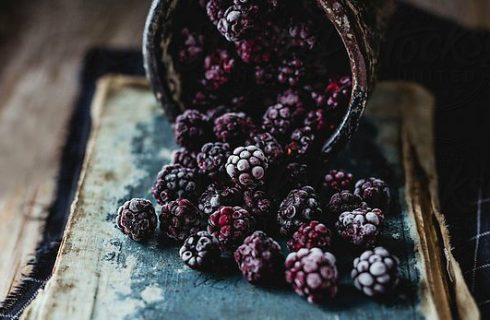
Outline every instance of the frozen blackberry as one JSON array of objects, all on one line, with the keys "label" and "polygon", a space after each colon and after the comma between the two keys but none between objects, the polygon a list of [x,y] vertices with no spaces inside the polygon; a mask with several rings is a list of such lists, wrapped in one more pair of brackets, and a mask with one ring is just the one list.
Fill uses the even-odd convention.
[{"label": "frozen blackberry", "polygon": [[278,103],[278,104],[269,107],[264,114],[263,119],[262,127],[264,131],[268,132],[280,141],[282,141],[289,136],[294,127],[298,120],[298,116],[297,111],[290,106]]},{"label": "frozen blackberry", "polygon": [[328,121],[326,113],[324,109],[316,109],[308,112],[304,120],[304,125],[312,128],[315,133],[322,134],[329,131],[334,130],[335,126],[333,121]]},{"label": "frozen blackberry", "polygon": [[254,67],[254,71],[255,83],[259,85],[269,85],[274,82],[277,76],[277,73],[274,67],[270,64],[265,64],[261,65],[257,65]]},{"label": "frozen blackberry", "polygon": [[292,190],[280,205],[277,217],[278,222],[280,227],[280,231],[282,235],[291,236],[296,231],[297,231],[301,224],[313,220],[317,220],[322,221],[323,215],[318,196],[315,191],[311,186],[305,186],[301,188]]},{"label": "frozen blackberry", "polygon": [[222,206],[236,206],[241,205],[243,201],[242,196],[242,192],[238,188],[234,187],[222,186],[218,186],[215,184],[210,184],[207,188],[203,193],[199,199],[198,204],[198,208],[204,215],[206,219],[213,213],[218,210]]},{"label": "frozen blackberry", "polygon": [[191,150],[199,150],[203,144],[212,138],[209,124],[207,118],[203,114],[196,110],[188,109],[178,116],[173,126],[173,130],[178,144]]},{"label": "frozen blackberry", "polygon": [[228,174],[237,185],[244,187],[254,188],[264,183],[265,174],[268,167],[268,161],[262,150],[255,146],[250,145],[250,146],[236,148],[228,159],[226,166],[226,171]]},{"label": "frozen blackberry", "polygon": [[162,206],[160,217],[160,229],[169,238],[179,241],[183,241],[189,236],[198,232],[200,225],[200,215],[197,209],[189,200],[181,198],[170,202]]},{"label": "frozen blackberry", "polygon": [[182,165],[165,165],[158,174],[155,182],[151,190],[152,193],[158,203],[162,205],[170,201],[180,198],[186,198],[192,201],[196,199],[199,193],[199,183],[198,178],[194,170],[180,166]]},{"label": "frozen blackberry", "polygon": [[368,178],[359,180],[355,185],[354,194],[361,197],[369,206],[375,208],[379,208],[386,212],[388,211],[391,197],[390,196],[390,191],[388,186],[383,180],[373,177]]},{"label": "frozen blackberry", "polygon": [[309,22],[301,22],[291,21],[289,28],[290,43],[294,46],[312,50],[311,49],[315,46],[317,40],[315,35],[313,31],[312,24]]},{"label": "frozen blackberry", "polygon": [[337,110],[340,108],[346,107],[348,104],[351,96],[352,86],[352,81],[350,76],[344,76],[339,78],[332,80],[327,86],[325,91],[327,96],[326,106],[330,110]]},{"label": "frozen blackberry", "polygon": [[152,236],[157,225],[157,218],[154,207],[150,201],[143,199],[135,198],[125,202],[118,210],[117,221],[117,226],[122,232],[135,241],[142,241],[147,239]]},{"label": "frozen blackberry", "polygon": [[208,231],[214,238],[218,240],[220,247],[223,252],[233,252],[242,242],[246,237],[252,233],[255,227],[255,223],[254,219],[248,211],[238,206],[233,207],[231,206],[222,206],[208,218]]},{"label": "frozen blackberry", "polygon": [[236,61],[234,57],[227,50],[223,49],[218,49],[213,53],[206,56],[204,60],[204,85],[211,90],[217,90],[225,84],[229,82],[236,67]]},{"label": "frozen blackberry", "polygon": [[244,208],[253,216],[256,221],[256,225],[263,228],[267,226],[272,214],[272,202],[264,191],[247,189],[243,193],[243,198]]},{"label": "frozen blackberry", "polygon": [[207,231],[200,231],[195,234],[189,236],[184,242],[179,251],[179,254],[184,263],[192,269],[201,270],[209,270],[219,260],[220,256],[219,244],[215,238],[210,235]]},{"label": "frozen blackberry", "polygon": [[308,222],[303,223],[299,228],[293,235],[291,239],[286,243],[290,251],[297,251],[303,248],[310,249],[315,247],[324,250],[330,248],[332,240],[332,233],[330,229],[323,224],[317,221],[313,220]]},{"label": "frozen blackberry", "polygon": [[277,103],[287,106],[292,108],[295,117],[299,118],[301,116],[306,113],[306,106],[305,104],[306,98],[303,92],[301,92],[295,89],[290,88],[284,91],[277,95]]},{"label": "frozen blackberry", "polygon": [[186,64],[192,64],[199,60],[203,57],[204,37],[202,34],[194,33],[196,32],[192,32],[187,28],[181,29],[181,38],[183,42],[180,48],[179,53],[179,62]]},{"label": "frozen blackberry", "polygon": [[220,179],[224,177],[225,171],[225,165],[227,160],[231,153],[230,147],[227,143],[215,142],[211,142],[204,144],[200,152],[197,156],[197,162],[199,169],[200,173],[206,175],[212,179]]},{"label": "frozen blackberry", "polygon": [[336,224],[336,228],[339,234],[343,239],[356,246],[365,248],[373,246],[380,231],[384,219],[384,215],[380,209],[372,209],[365,206],[364,207],[358,208],[352,211],[348,211],[341,213]]},{"label": "frozen blackberry", "polygon": [[289,156],[296,157],[303,157],[308,155],[312,153],[316,146],[315,143],[316,143],[315,134],[313,130],[307,126],[301,128],[295,129],[291,135],[291,141],[288,145],[286,149]]},{"label": "frozen blackberry", "polygon": [[288,192],[293,189],[297,189],[309,184],[309,173],[310,173],[308,165],[303,163],[296,162],[292,162],[287,164],[282,175],[281,180],[283,185],[283,189],[287,189],[287,193]]},{"label": "frozen blackberry", "polygon": [[217,25],[220,19],[224,17],[224,13],[231,3],[231,1],[229,0],[208,0],[207,4],[206,5],[206,11],[209,18],[214,25]]},{"label": "frozen blackberry", "polygon": [[214,123],[214,132],[218,140],[222,142],[230,144],[230,146],[235,147],[239,145],[244,143],[248,138],[250,134],[254,127],[252,120],[243,113],[226,113],[216,119]]},{"label": "frozen blackberry", "polygon": [[220,33],[229,41],[235,42],[242,39],[256,26],[260,9],[258,5],[254,4],[253,1],[239,1],[226,9],[222,17],[218,22],[217,26]]},{"label": "frozen blackberry", "polygon": [[282,61],[278,69],[278,74],[277,79],[279,83],[291,86],[292,87],[298,86],[305,76],[306,72],[305,70],[305,66],[302,59],[297,56],[293,56],[282,60]]},{"label": "frozen blackberry", "polygon": [[358,196],[353,194],[347,190],[343,190],[340,192],[338,192],[332,195],[329,202],[327,206],[328,210],[334,217],[338,217],[342,213],[347,211],[351,211],[355,209],[360,207],[362,203],[362,199]]},{"label": "frozen blackberry", "polygon": [[350,190],[352,186],[353,180],[353,175],[350,173],[343,170],[337,170],[333,169],[326,173],[323,180],[322,184],[327,195],[330,197],[335,193],[339,192],[343,190]]},{"label": "frozen blackberry", "polygon": [[189,150],[184,148],[180,148],[180,149],[174,151],[172,155],[172,164],[175,165],[180,165],[183,167],[195,170],[197,169],[196,155],[195,152]]},{"label": "frozen blackberry", "polygon": [[384,296],[393,290],[397,285],[399,281],[399,261],[397,257],[389,253],[389,251],[382,247],[377,247],[375,248],[364,252],[354,260],[351,274],[355,287],[368,296]]},{"label": "frozen blackberry", "polygon": [[238,54],[243,62],[247,63],[256,64],[261,64],[268,63],[272,59],[273,55],[273,50],[271,47],[270,39],[261,36],[254,38],[235,42],[235,46]]},{"label": "frozen blackberry", "polygon": [[291,284],[295,292],[299,295],[307,298],[308,302],[313,303],[320,303],[325,301],[325,299],[330,298],[336,295],[337,289],[338,274],[335,257],[330,252],[324,252],[318,248],[313,248],[309,249],[303,248],[298,251],[290,253],[287,257],[285,264],[286,268],[285,277],[287,282]]},{"label": "frozen blackberry", "polygon": [[269,164],[275,163],[281,159],[284,155],[284,151],[282,146],[269,132],[263,132],[252,135],[250,139],[247,143],[249,145],[254,145],[263,151],[268,160]]},{"label": "frozen blackberry", "polygon": [[234,254],[235,261],[243,275],[250,283],[257,284],[271,283],[278,279],[278,275],[280,275],[283,268],[284,258],[281,252],[281,247],[275,240],[269,237],[263,231],[255,231],[253,234],[245,238],[243,244],[238,247]]}]

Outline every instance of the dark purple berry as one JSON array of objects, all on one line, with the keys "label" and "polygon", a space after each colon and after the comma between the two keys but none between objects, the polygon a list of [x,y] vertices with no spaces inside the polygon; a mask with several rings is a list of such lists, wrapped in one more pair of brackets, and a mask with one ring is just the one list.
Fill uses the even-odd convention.
[{"label": "dark purple berry", "polygon": [[290,107],[294,111],[295,116],[299,117],[305,114],[306,110],[306,106],[305,103],[306,99],[305,95],[301,92],[295,89],[290,88],[284,91],[277,95],[277,103]]},{"label": "dark purple berry", "polygon": [[244,240],[243,244],[238,247],[234,254],[235,260],[241,272],[248,282],[255,284],[271,283],[278,279],[278,275],[280,275],[283,268],[284,258],[282,254],[280,245],[274,240],[261,231],[256,231]]},{"label": "dark purple berry", "polygon": [[227,160],[231,153],[230,147],[227,143],[215,142],[211,142],[204,144],[200,152],[197,156],[197,162],[199,169],[200,173],[206,175],[212,179],[220,179],[224,177],[225,171],[225,165]]},{"label": "dark purple berry", "polygon": [[181,35],[183,42],[179,52],[179,61],[185,64],[191,64],[197,61],[203,57],[204,35],[192,32],[187,28],[181,29]]},{"label": "dark purple berry", "polygon": [[243,62],[247,63],[256,64],[260,64],[267,63],[271,60],[273,56],[273,52],[271,49],[269,39],[261,37],[256,38],[248,39],[237,42],[235,44],[237,52]]},{"label": "dark purple berry", "polygon": [[326,113],[324,109],[316,109],[308,112],[304,120],[304,125],[309,127],[313,129],[315,133],[319,133],[320,134],[324,133],[333,129],[330,122],[326,120]]},{"label": "dark purple berry", "polygon": [[225,186],[221,187],[214,184],[210,184],[204,192],[199,199],[198,204],[199,210],[203,213],[205,218],[209,217],[213,213],[223,206],[240,206],[243,202],[242,196],[242,192],[238,188]]},{"label": "dark purple berry", "polygon": [[330,252],[324,252],[318,248],[313,248],[309,249],[303,248],[296,252],[293,252],[288,255],[285,262],[286,270],[285,276],[287,282],[291,284],[295,292],[299,295],[307,298],[308,302],[313,303],[320,303],[336,295],[337,291],[338,272],[336,266],[336,259]]},{"label": "dark purple berry", "polygon": [[118,228],[125,234],[132,239],[136,241],[142,241],[147,239],[152,236],[157,225],[157,218],[154,207],[150,201],[143,199],[135,198],[125,202],[118,210],[117,223]]},{"label": "dark purple berry", "polygon": [[288,193],[290,190],[300,188],[304,186],[309,184],[309,180],[310,174],[309,168],[307,164],[296,162],[292,162],[287,164],[283,173],[281,180],[283,184]]},{"label": "dark purple berry", "polygon": [[220,258],[220,253],[219,244],[215,238],[210,235],[207,231],[200,231],[195,234],[189,236],[184,242],[179,251],[179,254],[184,263],[192,269],[201,270],[208,270],[212,268]]},{"label": "dark purple berry", "polygon": [[313,31],[313,25],[309,22],[297,22],[291,21],[289,28],[289,34],[291,38],[291,44],[294,46],[309,49],[311,50],[315,45],[316,43],[316,37]]},{"label": "dark purple berry", "polygon": [[224,17],[224,13],[228,7],[231,3],[231,1],[229,0],[208,0],[207,4],[206,5],[206,10],[207,14],[211,21],[214,25],[217,25],[220,19]]},{"label": "dark purple berry", "polygon": [[197,169],[196,154],[195,152],[189,150],[184,148],[180,148],[180,149],[174,151],[172,155],[172,164],[175,165],[180,165],[183,167],[195,170]]},{"label": "dark purple berry", "polygon": [[347,107],[351,96],[352,86],[351,76],[344,76],[337,79],[332,80],[327,86],[325,90],[327,97],[326,105],[328,110],[337,110],[341,108]]},{"label": "dark purple berry", "polygon": [[288,156],[295,157],[303,157],[311,154],[313,150],[316,146],[315,145],[316,139],[314,131],[309,127],[305,127],[299,128],[293,131],[291,135],[291,141],[286,148]]},{"label": "dark purple berry", "polygon": [[301,188],[292,190],[280,205],[277,217],[278,222],[280,227],[280,231],[282,235],[290,236],[305,222],[316,220],[323,221],[323,215],[319,199],[314,189],[310,186],[305,186]]},{"label": "dark purple berry", "polygon": [[384,296],[392,291],[397,285],[399,281],[399,261],[397,257],[391,254],[384,247],[377,247],[375,248],[364,252],[354,260],[351,274],[355,287],[366,295],[369,296]]},{"label": "dark purple berry", "polygon": [[209,217],[208,224],[208,232],[219,242],[221,250],[225,252],[233,252],[243,241],[246,237],[252,233],[255,227],[255,223],[254,219],[247,210],[237,206],[234,207],[228,206],[221,207]]},{"label": "dark purple berry", "polygon": [[288,247],[290,251],[297,251],[303,248],[310,249],[316,247],[322,250],[326,250],[331,247],[332,237],[332,233],[330,229],[323,224],[317,221],[310,221],[302,224],[299,228],[293,235],[291,239],[287,243]]},{"label": "dark purple berry", "polygon": [[159,173],[158,172],[157,178],[151,190],[153,195],[159,204],[163,205],[170,201],[180,198],[186,198],[192,200],[196,200],[200,190],[199,181],[194,170],[180,166],[182,165],[165,165]]},{"label": "dark purple berry", "polygon": [[388,185],[382,180],[377,178],[371,177],[372,178],[358,180],[355,185],[354,194],[360,197],[371,207],[375,208],[379,208],[386,212],[388,211],[391,197],[390,196],[390,191]]},{"label": "dark purple berry", "polygon": [[256,65],[254,68],[254,75],[256,84],[261,85],[269,85],[272,83],[274,83],[277,76],[276,73],[277,73],[275,69],[272,65],[268,64],[263,64],[265,65]]},{"label": "dark purple berry", "polygon": [[261,132],[263,133],[258,133],[251,136],[250,141],[247,142],[248,145],[254,145],[263,151],[268,160],[269,164],[275,163],[281,159],[284,155],[284,151],[282,146],[271,134],[266,132]]},{"label": "dark purple berry", "polygon": [[335,193],[339,192],[343,190],[350,190],[352,186],[353,182],[353,175],[350,173],[343,170],[337,170],[333,169],[335,170],[331,170],[325,174],[322,184],[325,191],[328,197],[331,197]]},{"label": "dark purple berry", "polygon": [[336,228],[341,238],[358,247],[372,247],[375,243],[378,236],[384,219],[384,215],[380,209],[372,209],[365,206],[364,207],[358,208],[352,211],[348,211],[341,213],[336,224]]},{"label": "dark purple berry", "polygon": [[182,146],[187,148],[190,150],[199,150],[203,144],[212,139],[209,123],[205,116],[197,110],[189,109],[177,117],[173,129],[177,142]]},{"label": "dark purple berry", "polygon": [[220,33],[229,41],[234,42],[242,39],[256,26],[260,9],[258,5],[251,3],[254,1],[243,1],[239,4],[235,4],[227,8],[224,13],[222,18],[218,22],[217,27]]},{"label": "dark purple berry", "polygon": [[163,205],[160,216],[160,229],[166,236],[174,240],[183,241],[189,236],[198,232],[200,225],[200,215],[197,209],[189,200],[181,198]]},{"label": "dark purple berry", "polygon": [[237,147],[228,159],[226,166],[226,171],[228,174],[237,185],[248,188],[254,188],[264,183],[265,175],[268,165],[267,159],[262,150],[255,146]]},{"label": "dark purple berry", "polygon": [[252,120],[243,113],[225,113],[225,114],[217,118],[214,123],[214,132],[219,142],[229,143],[233,148],[241,144],[245,143],[254,128]]},{"label": "dark purple berry", "polygon": [[284,59],[281,63],[278,69],[278,74],[277,79],[279,83],[294,87],[300,84],[306,74],[304,62],[297,56],[292,56],[292,57]]},{"label": "dark purple berry", "polygon": [[262,127],[264,131],[268,132],[272,135],[277,139],[281,141],[288,137],[297,122],[299,117],[298,110],[294,109],[290,106],[282,104],[277,104],[269,107],[266,111],[263,117]]},{"label": "dark purple berry", "polygon": [[219,49],[211,54],[206,56],[204,60],[204,82],[205,86],[212,90],[217,90],[225,84],[229,82],[236,67],[236,60],[227,50],[223,49]]},{"label": "dark purple berry", "polygon": [[271,219],[272,215],[272,202],[265,192],[260,190],[254,190],[248,189],[243,192],[243,198],[244,208],[253,216],[256,221],[257,226],[263,228],[267,227],[268,223]]},{"label": "dark purple berry", "polygon": [[347,190],[343,190],[340,192],[338,192],[332,195],[329,202],[327,206],[328,210],[332,215],[332,216],[336,218],[342,213],[347,211],[351,211],[360,207],[362,203],[362,199],[358,196],[353,194]]}]

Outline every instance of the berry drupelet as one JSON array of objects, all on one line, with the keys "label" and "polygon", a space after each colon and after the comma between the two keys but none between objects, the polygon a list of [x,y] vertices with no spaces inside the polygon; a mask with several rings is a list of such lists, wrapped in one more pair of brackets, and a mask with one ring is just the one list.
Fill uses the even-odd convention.
[{"label": "berry drupelet", "polygon": [[192,201],[197,199],[200,189],[199,181],[195,170],[185,168],[180,165],[165,165],[159,173],[158,172],[157,178],[151,190],[153,195],[159,204],[163,205],[168,202],[180,198],[186,198]]},{"label": "berry drupelet", "polygon": [[214,132],[219,142],[221,142],[230,144],[230,146],[235,147],[242,144],[247,140],[254,128],[252,120],[243,113],[236,113],[232,112],[230,113],[226,113],[216,119],[214,123]]},{"label": "berry drupelet", "polygon": [[382,179],[371,177],[367,179],[362,179],[358,181],[355,185],[354,193],[362,198],[369,206],[382,209],[383,211],[387,212],[389,208],[390,200],[390,191],[388,186]]},{"label": "berry drupelet", "polygon": [[218,210],[222,206],[237,206],[241,205],[243,201],[242,197],[242,193],[239,189],[235,187],[223,186],[222,187],[215,184],[210,184],[200,197],[198,202],[198,206],[199,210],[203,213],[206,219],[213,213]]},{"label": "berry drupelet", "polygon": [[354,260],[351,274],[355,287],[368,296],[384,296],[393,290],[399,282],[399,261],[397,257],[389,253],[389,251],[382,247],[377,247],[371,250],[367,250]]},{"label": "berry drupelet", "polygon": [[253,216],[256,221],[257,228],[258,227],[264,228],[267,227],[271,217],[272,211],[272,202],[264,191],[247,189],[243,193],[243,198],[244,208]]},{"label": "berry drupelet", "polygon": [[337,289],[338,274],[335,257],[330,252],[324,252],[318,248],[313,248],[309,249],[303,248],[296,252],[292,252],[287,256],[285,264],[286,268],[285,276],[287,282],[291,284],[295,292],[299,295],[307,298],[308,302],[313,303],[320,303],[325,301],[325,299],[335,296]]},{"label": "berry drupelet", "polygon": [[182,45],[179,52],[179,60],[181,63],[189,65],[194,63],[201,59],[203,55],[204,39],[204,35],[192,32],[187,28],[183,28],[181,32],[181,37],[183,41]]},{"label": "berry drupelet", "polygon": [[315,247],[322,250],[326,250],[331,247],[332,237],[332,233],[330,229],[323,224],[317,221],[313,220],[302,224],[287,243],[287,245],[290,251],[293,252],[297,251],[303,248],[310,249]]},{"label": "berry drupelet", "polygon": [[326,194],[330,197],[335,193],[339,192],[343,190],[350,190],[352,186],[353,182],[353,175],[350,173],[343,170],[337,170],[333,169],[326,173],[323,180],[322,184]]},{"label": "berry drupelet", "polygon": [[231,206],[222,206],[208,218],[208,231],[219,243],[222,251],[227,253],[232,252],[241,244],[244,239],[254,231],[255,227],[255,220],[248,211],[238,206],[233,207]]},{"label": "berry drupelet", "polygon": [[205,175],[214,180],[223,178],[225,171],[225,165],[227,160],[231,153],[230,147],[227,143],[213,142],[208,142],[201,148],[201,152],[197,156],[197,164],[199,168],[199,172],[204,175]]},{"label": "berry drupelet", "polygon": [[196,157],[196,153],[187,149],[183,148],[174,151],[172,155],[172,164],[175,165],[179,165],[185,168],[187,168],[195,170],[199,167],[197,167]]},{"label": "berry drupelet", "polygon": [[162,206],[160,217],[160,230],[169,238],[179,241],[184,241],[189,236],[198,232],[200,225],[200,215],[197,209],[189,200],[181,198],[170,202]]},{"label": "berry drupelet", "polygon": [[365,248],[372,247],[375,243],[378,236],[384,220],[384,215],[380,209],[372,209],[365,206],[352,211],[348,211],[341,213],[336,224],[336,228],[341,238],[356,246]]},{"label": "berry drupelet", "polygon": [[277,81],[281,84],[288,85],[292,87],[299,85],[305,76],[306,73],[305,68],[304,61],[297,56],[293,56],[282,60],[282,61],[278,69]]},{"label": "berry drupelet", "polygon": [[211,90],[217,90],[230,81],[230,80],[237,65],[235,59],[230,52],[224,49],[218,49],[218,50],[204,58],[204,78],[203,82],[205,86]]},{"label": "berry drupelet", "polygon": [[122,232],[135,241],[142,241],[147,239],[153,235],[157,225],[157,218],[154,207],[150,201],[143,199],[135,198],[125,202],[118,210],[117,221],[117,226]]},{"label": "berry drupelet", "polygon": [[350,211],[356,209],[360,207],[362,203],[362,199],[358,196],[353,194],[347,190],[343,190],[332,195],[329,202],[327,206],[328,211],[336,218],[343,212]]},{"label": "berry drupelet", "polygon": [[311,186],[304,186],[303,188],[292,190],[280,205],[277,217],[278,222],[280,227],[280,231],[282,235],[291,236],[296,231],[297,231],[301,224],[313,220],[323,220],[323,215],[318,196],[315,191]]},{"label": "berry drupelet", "polygon": [[255,284],[262,284],[275,282],[283,269],[284,257],[281,252],[281,246],[274,240],[261,231],[255,231],[253,234],[245,238],[243,244],[238,247],[234,254],[235,260],[241,272],[248,282]]},{"label": "berry drupelet", "polygon": [[247,145],[254,145],[263,151],[268,161],[271,165],[279,161],[284,155],[284,151],[282,146],[271,134],[266,132],[263,132],[253,135],[248,142],[247,140]]},{"label": "berry drupelet", "polygon": [[219,244],[215,238],[210,235],[207,231],[200,231],[195,234],[189,236],[184,242],[179,251],[179,254],[184,263],[192,269],[201,270],[209,270],[219,260],[220,256]]},{"label": "berry drupelet", "polygon": [[173,127],[174,134],[176,138],[177,143],[184,147],[188,148],[190,150],[194,150],[198,151],[204,143],[212,139],[211,131],[206,116],[194,109],[189,109],[177,117]]},{"label": "berry drupelet", "polygon": [[262,150],[255,146],[237,147],[228,159],[226,166],[226,171],[236,185],[248,188],[256,188],[264,183],[265,175],[268,165],[267,159]]}]

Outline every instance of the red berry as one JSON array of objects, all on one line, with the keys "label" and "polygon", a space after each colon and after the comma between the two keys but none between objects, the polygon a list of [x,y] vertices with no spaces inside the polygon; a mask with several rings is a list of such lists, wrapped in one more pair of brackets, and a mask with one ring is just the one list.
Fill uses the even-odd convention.
[{"label": "red berry", "polygon": [[290,251],[297,251],[303,248],[310,249],[315,247],[324,250],[328,249],[331,245],[332,237],[332,233],[330,229],[323,224],[317,221],[311,221],[302,224],[299,228],[293,235],[291,239],[287,243],[288,247]]}]

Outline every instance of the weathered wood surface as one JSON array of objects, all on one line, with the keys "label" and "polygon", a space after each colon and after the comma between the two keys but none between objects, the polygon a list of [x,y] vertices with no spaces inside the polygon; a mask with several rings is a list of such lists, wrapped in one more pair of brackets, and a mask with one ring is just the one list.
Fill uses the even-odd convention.
[{"label": "weathered wood surface", "polygon": [[[444,291],[434,294],[433,279],[428,277],[425,268],[433,268],[423,264],[424,253],[421,249],[414,218],[407,208],[401,156],[400,131],[400,105],[406,104],[403,91],[396,87],[380,88],[373,96],[370,110],[357,136],[337,160],[358,176],[377,174],[388,180],[394,189],[395,201],[392,214],[388,215],[385,229],[381,242],[400,257],[403,279],[400,292],[388,301],[380,302],[366,298],[354,289],[348,278],[352,257],[344,253],[338,254],[340,269],[344,270],[338,297],[334,301],[318,307],[310,305],[290,290],[254,287],[243,280],[238,273],[224,274],[205,274],[193,271],[183,265],[178,258],[178,247],[155,239],[146,244],[139,244],[129,240],[114,226],[116,208],[130,197],[150,197],[149,190],[155,175],[162,165],[169,161],[171,151],[176,147],[172,139],[169,125],[143,80],[123,78],[109,78],[100,83],[93,110],[94,127],[79,189],[56,265],[54,275],[24,315],[24,319],[152,319],[164,317],[175,319],[199,318],[204,319],[231,318],[244,319],[323,318],[327,317],[358,318],[421,318],[425,316],[449,316],[449,300]],[[444,281],[441,270],[436,273],[437,281]]]}]

